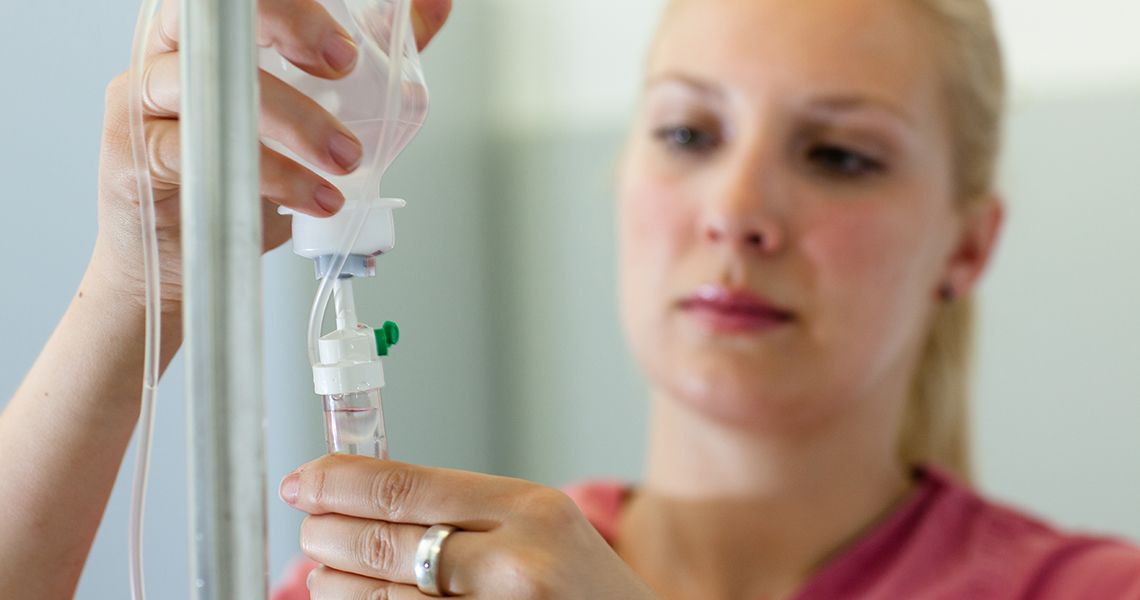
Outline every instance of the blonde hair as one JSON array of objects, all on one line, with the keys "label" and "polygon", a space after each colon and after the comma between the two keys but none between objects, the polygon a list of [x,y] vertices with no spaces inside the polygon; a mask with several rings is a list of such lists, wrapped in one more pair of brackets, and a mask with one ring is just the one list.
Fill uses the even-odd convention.
[{"label": "blonde hair", "polygon": [[[1006,88],[1002,55],[992,13],[987,0],[909,0],[929,19],[944,80],[951,129],[955,146],[953,150],[955,195],[959,210],[965,212],[991,200],[1000,145]],[[899,442],[900,457],[906,465],[933,464],[968,480],[971,474],[968,417],[974,325],[974,299],[967,297],[948,302],[936,308],[913,382]]]}]

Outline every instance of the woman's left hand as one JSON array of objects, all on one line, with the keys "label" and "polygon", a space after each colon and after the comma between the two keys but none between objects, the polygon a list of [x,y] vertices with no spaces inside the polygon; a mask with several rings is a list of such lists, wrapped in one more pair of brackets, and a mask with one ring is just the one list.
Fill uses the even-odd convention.
[{"label": "woman's left hand", "polygon": [[323,565],[310,575],[309,587],[312,599],[373,598],[404,600],[427,598],[415,586],[414,562],[417,544],[430,526],[444,523],[458,528],[444,542],[439,561],[439,588],[449,595],[500,600],[521,599],[649,599],[655,597],[601,537],[568,496],[556,490],[521,480],[348,456],[325,456],[297,470],[282,481],[281,496],[288,504],[310,514],[301,527],[301,546],[306,556]]}]

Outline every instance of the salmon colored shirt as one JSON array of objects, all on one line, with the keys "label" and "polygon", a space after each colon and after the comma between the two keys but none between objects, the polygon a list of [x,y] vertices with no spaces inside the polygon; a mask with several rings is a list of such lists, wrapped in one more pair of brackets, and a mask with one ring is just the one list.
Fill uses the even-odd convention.
[{"label": "salmon colored shirt", "polygon": [[[1140,548],[1109,538],[1060,532],[1035,518],[986,500],[938,470],[920,469],[917,488],[903,505],[814,575],[792,600],[898,600],[902,599],[941,600],[1140,600]],[[628,488],[620,483],[592,483],[574,486],[566,490],[606,540],[613,544]],[[274,595],[272,600],[308,600],[305,580],[314,563],[296,565]]]}]

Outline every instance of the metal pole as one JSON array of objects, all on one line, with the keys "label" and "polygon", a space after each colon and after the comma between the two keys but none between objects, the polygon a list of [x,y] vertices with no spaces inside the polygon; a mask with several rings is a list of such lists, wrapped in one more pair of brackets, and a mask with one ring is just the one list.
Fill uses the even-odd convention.
[{"label": "metal pole", "polygon": [[255,0],[181,0],[182,150],[183,180],[181,201],[184,268],[184,321],[190,442],[191,597],[197,600],[263,600],[267,597],[266,502],[260,258],[262,242],[259,172],[257,61],[255,46]]}]

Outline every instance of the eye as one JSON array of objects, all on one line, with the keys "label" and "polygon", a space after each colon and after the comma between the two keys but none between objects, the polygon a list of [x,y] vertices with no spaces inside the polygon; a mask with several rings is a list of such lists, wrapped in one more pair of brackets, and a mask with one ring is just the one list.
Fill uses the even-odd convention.
[{"label": "eye", "polygon": [[659,128],[654,131],[654,138],[671,150],[689,153],[701,153],[710,150],[716,146],[719,140],[716,135],[692,126],[671,126]]},{"label": "eye", "polygon": [[847,178],[853,178],[885,171],[885,165],[878,161],[862,154],[839,146],[831,145],[818,145],[809,149],[807,153],[807,160],[815,167],[830,175]]}]

